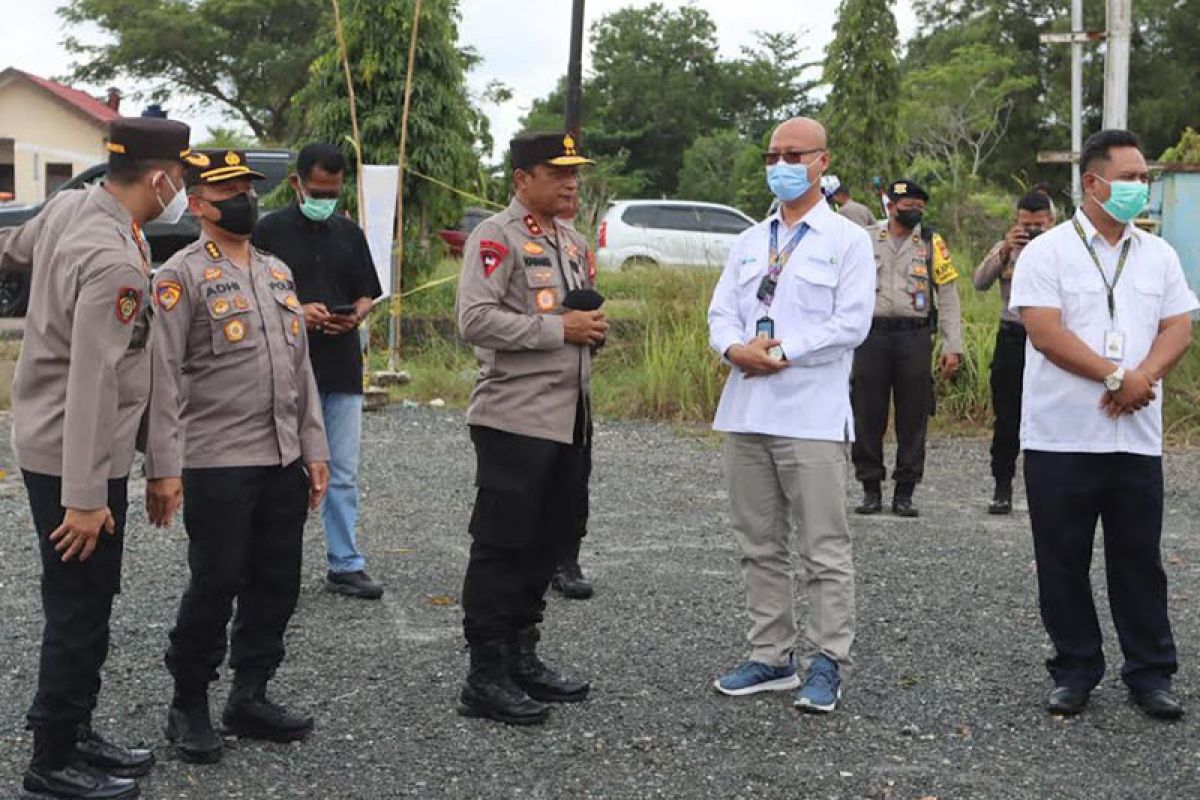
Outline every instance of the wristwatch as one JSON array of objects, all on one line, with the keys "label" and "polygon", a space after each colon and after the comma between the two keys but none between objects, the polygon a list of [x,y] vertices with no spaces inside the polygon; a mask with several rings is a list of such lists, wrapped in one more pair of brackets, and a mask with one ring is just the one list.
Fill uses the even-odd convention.
[{"label": "wristwatch", "polygon": [[1124,368],[1119,367],[1111,374],[1104,379],[1104,384],[1107,390],[1111,392],[1117,392],[1121,390],[1125,376],[1125,372]]}]

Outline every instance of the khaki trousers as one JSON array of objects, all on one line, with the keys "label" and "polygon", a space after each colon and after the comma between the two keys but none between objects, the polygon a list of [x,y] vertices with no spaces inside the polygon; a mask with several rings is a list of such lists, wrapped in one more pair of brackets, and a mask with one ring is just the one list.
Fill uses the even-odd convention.
[{"label": "khaki trousers", "polygon": [[854,632],[854,577],[851,540],[845,504],[849,446],[843,443],[751,434],[727,434],[724,446],[724,463],[735,536],[742,551],[741,565],[746,589],[746,604],[751,626],[747,637],[751,648],[750,659],[778,667],[787,663],[795,648],[797,635],[794,604],[793,571],[789,540],[793,526],[797,533],[799,557],[809,605],[804,656],[820,652],[848,667]]}]

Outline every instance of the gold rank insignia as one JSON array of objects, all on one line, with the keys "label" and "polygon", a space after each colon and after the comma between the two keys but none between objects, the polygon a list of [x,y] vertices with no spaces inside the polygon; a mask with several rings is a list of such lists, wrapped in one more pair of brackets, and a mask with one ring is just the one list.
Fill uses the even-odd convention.
[{"label": "gold rank insignia", "polygon": [[207,155],[198,151],[192,151],[185,158],[186,162],[194,167],[203,168],[210,166],[211,162]]},{"label": "gold rank insignia", "polygon": [[276,280],[286,280],[288,277],[287,273],[281,269],[277,267],[271,267],[271,273],[272,277]]},{"label": "gold rank insignia", "polygon": [[535,299],[536,308],[540,312],[548,312],[553,310],[557,305],[557,292],[553,289],[547,288],[537,292]]},{"label": "gold rank insignia", "polygon": [[234,343],[242,341],[245,337],[246,330],[244,323],[240,320],[235,319],[230,321],[225,324],[223,329],[225,337],[229,342]]},{"label": "gold rank insignia", "polygon": [[250,302],[243,296],[239,295],[234,298],[234,307],[244,311],[250,309]]},{"label": "gold rank insignia", "polygon": [[542,246],[534,242],[526,242],[522,248],[525,253],[531,255],[535,256],[543,254],[545,251]]},{"label": "gold rank insignia", "polygon": [[221,269],[217,267],[211,267],[204,270],[203,276],[205,281],[212,281],[220,279],[223,274]]},{"label": "gold rank insignia", "polygon": [[300,304],[296,296],[289,293],[285,300],[285,304],[290,308],[295,309],[299,308]]},{"label": "gold rank insignia", "polygon": [[537,221],[532,214],[525,215],[524,222],[530,234],[534,236],[542,236],[544,233]]},{"label": "gold rank insignia", "polygon": [[570,134],[564,135],[563,144],[564,155],[571,156],[577,156],[575,140]]},{"label": "gold rank insignia", "polygon": [[162,280],[158,284],[155,290],[155,299],[160,308],[169,312],[175,307],[181,298],[182,294],[182,287],[180,283],[172,280]]},{"label": "gold rank insignia", "polygon": [[207,241],[205,244],[205,250],[211,260],[219,260],[223,257],[221,251],[215,242],[211,241]]},{"label": "gold rank insignia", "polygon": [[218,298],[212,302],[211,307],[212,313],[219,316],[227,313],[230,309],[230,305],[229,301],[222,298]]},{"label": "gold rank insignia", "polygon": [[240,165],[241,161],[240,157],[236,151],[228,151],[223,158],[227,166],[236,166]]},{"label": "gold rank insignia", "polygon": [[124,287],[118,290],[116,305],[116,315],[118,320],[122,325],[127,324],[135,317],[140,307],[141,293],[138,289],[131,287]]}]

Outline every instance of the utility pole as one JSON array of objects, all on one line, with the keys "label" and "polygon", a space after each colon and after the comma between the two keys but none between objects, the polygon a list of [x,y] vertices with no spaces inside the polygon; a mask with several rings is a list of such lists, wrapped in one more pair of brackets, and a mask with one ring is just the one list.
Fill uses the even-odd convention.
[{"label": "utility pole", "polygon": [[1108,0],[1106,14],[1108,38],[1105,66],[1103,124],[1105,128],[1126,128],[1128,124],[1128,83],[1130,59],[1132,0]]},{"label": "utility pole", "polygon": [[582,74],[582,59],[584,20],[584,0],[573,0],[573,11],[566,96],[565,125],[567,131],[578,139],[581,130]]},{"label": "utility pole", "polygon": [[[1071,41],[1071,151],[1076,155],[1072,163],[1072,174],[1071,193],[1073,205],[1078,206],[1082,201],[1081,179],[1078,155],[1082,149],[1082,61],[1083,41],[1074,37]],[[1073,35],[1083,31],[1083,0],[1072,0],[1071,27]]]}]

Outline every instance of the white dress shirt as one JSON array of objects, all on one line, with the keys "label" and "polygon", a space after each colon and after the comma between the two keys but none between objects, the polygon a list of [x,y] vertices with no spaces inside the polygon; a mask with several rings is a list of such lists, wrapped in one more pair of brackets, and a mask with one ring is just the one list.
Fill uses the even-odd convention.
[{"label": "white dress shirt", "polygon": [[[1106,333],[1115,330],[1124,336],[1124,357],[1112,366],[1134,369],[1148,356],[1162,319],[1197,310],[1200,304],[1186,282],[1177,253],[1166,241],[1128,225],[1117,245],[1110,245],[1081,211],[1075,214],[1104,269],[1103,280],[1070,219],[1030,242],[1021,252],[1014,271],[1010,306],[1015,312],[1026,306],[1060,309],[1063,327],[1076,335],[1096,353],[1103,355]],[[1020,441],[1024,449],[1059,452],[1111,453],[1118,452],[1155,456],[1162,454],[1162,385],[1155,386],[1156,398],[1147,408],[1112,420],[1098,407],[1105,390],[1103,384],[1060,369],[1034,348],[1031,340],[1027,343]],[[1111,284],[1124,243],[1132,239],[1125,266],[1114,292],[1116,316],[1110,321],[1105,280]]]},{"label": "white dress shirt", "polygon": [[849,381],[854,349],[868,336],[874,306],[876,271],[870,237],[863,228],[834,212],[822,200],[798,222],[810,228],[782,269],[770,310],[757,297],[759,283],[768,270],[771,221],[779,220],[778,246],[782,250],[797,227],[788,228],[779,213],[744,232],[732,245],[729,258],[714,292],[708,314],[711,347],[723,356],[732,345],[748,343],[755,337],[757,320],[766,315],[774,320],[775,338],[780,339],[788,366],[773,375],[747,379],[736,367],[730,374],[721,397],[713,428],[725,432],[766,434],[794,438],[843,442],[852,440],[854,428],[850,402]]}]

